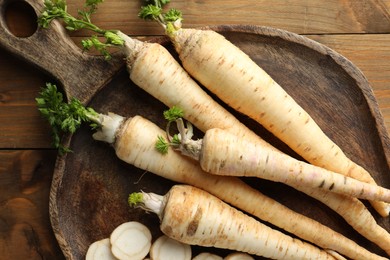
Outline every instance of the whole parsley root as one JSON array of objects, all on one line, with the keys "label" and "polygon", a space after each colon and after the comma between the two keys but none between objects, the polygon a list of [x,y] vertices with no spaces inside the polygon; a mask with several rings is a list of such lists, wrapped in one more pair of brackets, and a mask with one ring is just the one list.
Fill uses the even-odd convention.
[{"label": "whole parsley root", "polygon": [[227,204],[216,197],[207,192],[189,185],[175,185],[163,196],[152,193],[141,192],[141,196],[136,196],[139,200],[133,200],[130,194],[129,202],[136,205],[138,204],[149,212],[157,214],[160,219],[160,229],[167,236],[173,239],[186,244],[229,249],[248,253],[273,259],[287,259],[291,260],[296,259],[335,259],[325,251],[318,248],[313,245],[291,237],[267,226]]},{"label": "whole parsley root", "polygon": [[[252,118],[263,126],[310,163],[374,185],[376,183],[368,171],[349,159],[337,144],[332,141],[321,129],[309,114],[273,79],[247,55],[220,34],[211,30],[188,29],[181,26],[182,18],[181,12],[172,8],[164,14],[163,7],[169,1],[153,0],[151,4],[142,7],[139,16],[144,19],[154,20],[161,24],[175,47],[183,66],[187,71],[192,76],[224,102],[236,110]],[[384,217],[388,216],[390,211],[390,204],[381,202],[371,201],[374,208]]]},{"label": "whole parsley root", "polygon": [[[193,132],[189,122],[186,129],[182,118],[176,119],[179,135],[173,138],[172,145],[184,155],[188,156],[199,162],[202,169],[207,172],[218,175],[244,177],[256,177],[276,182],[280,182],[293,187],[299,190],[301,186],[313,189],[319,189],[361,199],[368,199],[387,202],[390,203],[390,190],[382,187],[357,180],[296,159],[288,155],[273,150],[241,137],[232,134],[225,130],[215,128],[207,131],[202,139],[192,140]],[[163,140],[160,136],[156,146],[163,154],[166,150],[162,145]],[[165,117],[169,119],[178,115],[177,108],[167,111],[173,113],[173,116],[168,116],[164,112]]]}]

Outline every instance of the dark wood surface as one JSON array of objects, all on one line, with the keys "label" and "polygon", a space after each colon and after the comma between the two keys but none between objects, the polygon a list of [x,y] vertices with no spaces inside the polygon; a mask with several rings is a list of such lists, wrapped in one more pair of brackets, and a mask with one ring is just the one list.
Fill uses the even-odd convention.
[{"label": "dark wood surface", "polygon": [[[50,188],[57,152],[50,148],[50,132],[48,126],[36,110],[34,98],[46,81],[53,80],[53,77],[20,59],[7,48],[0,47],[0,162],[0,192],[1,202],[0,217],[1,221],[0,254],[5,259],[60,259],[64,258],[53,233],[49,219],[48,203]],[[291,4],[284,1],[274,1],[272,5],[258,1],[207,1],[178,1],[172,4],[184,10],[186,26],[196,26],[230,24],[247,24],[272,26],[304,35],[326,45],[344,55],[362,70],[371,85],[375,99],[377,99],[387,130],[390,126],[390,36],[390,5],[388,1],[334,1],[330,2],[318,1],[297,1]],[[157,25],[139,20],[136,15],[140,5],[137,1],[127,1],[107,0],[101,7],[95,17],[98,24],[107,28],[117,28],[130,35],[139,36],[159,35],[162,31]],[[20,38],[30,35],[35,31],[34,16],[29,8],[23,5],[7,1],[9,5],[1,11],[0,20],[7,23],[7,28]],[[75,1],[69,1],[70,11],[74,11],[84,3]],[[72,39],[78,43],[83,33],[73,34]],[[359,151],[359,156],[364,156],[364,151]]]}]

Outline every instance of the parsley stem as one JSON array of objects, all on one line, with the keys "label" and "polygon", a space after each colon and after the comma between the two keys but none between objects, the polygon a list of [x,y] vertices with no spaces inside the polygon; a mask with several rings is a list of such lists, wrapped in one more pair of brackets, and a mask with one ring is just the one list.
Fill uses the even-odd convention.
[{"label": "parsley stem", "polygon": [[86,4],[84,10],[78,10],[79,17],[75,17],[68,13],[66,2],[65,0],[45,0],[43,12],[41,14],[38,18],[38,22],[41,27],[47,28],[51,21],[55,19],[63,19],[66,29],[70,31],[75,31],[85,29],[92,31],[105,38],[105,42],[100,41],[96,35],[91,36],[90,38],[82,41],[82,44],[85,51],[94,48],[104,55],[106,59],[110,59],[111,56],[107,48],[112,46],[117,47],[121,47],[124,45],[125,39],[119,36],[118,30],[105,30],[100,28],[91,22],[91,15],[95,13],[98,4],[104,0],[86,0]]},{"label": "parsley stem", "polygon": [[153,0],[153,4],[149,4],[145,6],[141,7],[141,10],[138,15],[141,18],[147,20],[151,20],[155,21],[162,26],[168,35],[173,33],[181,28],[182,14],[179,10],[172,8],[167,11],[164,14],[163,9],[164,5],[168,4],[170,0]]},{"label": "parsley stem", "polygon": [[84,25],[84,27],[82,28],[88,29],[99,34],[103,35],[109,30],[106,30],[102,29],[95,25],[90,22],[78,19],[75,18],[75,22],[79,23],[80,24]]},{"label": "parsley stem", "polygon": [[96,123],[100,128],[102,125],[102,120],[100,114],[90,113],[86,113],[85,116],[90,120],[88,121]]}]

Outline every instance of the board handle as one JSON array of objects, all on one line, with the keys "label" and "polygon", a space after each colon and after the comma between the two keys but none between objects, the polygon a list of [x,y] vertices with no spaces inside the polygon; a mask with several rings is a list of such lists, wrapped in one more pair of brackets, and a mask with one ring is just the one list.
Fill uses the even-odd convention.
[{"label": "board handle", "polygon": [[[89,101],[92,96],[102,87],[108,83],[112,78],[124,65],[123,55],[119,52],[114,53],[111,60],[107,61],[103,56],[92,55],[85,53],[74,43],[60,23],[56,20],[52,21],[48,28],[44,29],[40,27],[30,36],[26,37],[19,37],[14,35],[9,29],[4,15],[0,15],[0,47],[4,48],[8,51],[22,58],[52,76],[60,84],[61,84],[67,98],[74,97],[84,103]],[[22,1],[31,6],[38,17],[43,9],[43,0],[24,0]],[[7,6],[12,0],[0,0],[0,14],[5,14]]]}]

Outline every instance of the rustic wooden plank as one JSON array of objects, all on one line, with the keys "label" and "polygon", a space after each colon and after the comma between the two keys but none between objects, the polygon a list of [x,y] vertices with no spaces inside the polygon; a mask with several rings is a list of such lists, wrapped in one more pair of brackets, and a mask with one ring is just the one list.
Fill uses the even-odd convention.
[{"label": "rustic wooden plank", "polygon": [[21,151],[1,150],[0,153],[0,225],[0,251],[1,259],[64,259],[51,229],[49,217],[48,206],[49,194],[54,164],[56,153],[51,151],[39,151],[27,150]]},{"label": "rustic wooden plank", "polygon": [[40,90],[49,79],[44,73],[9,54],[4,50],[0,48],[0,80],[1,78],[0,88],[0,147],[8,149],[11,148],[45,148],[50,147],[50,136],[48,124],[41,116],[38,111],[35,104],[35,98]]},{"label": "rustic wooden plank", "polygon": [[[190,1],[178,0],[173,2],[168,6],[177,8],[183,12],[185,27],[198,27],[211,25],[232,24],[246,24],[268,26],[287,30],[301,34],[382,33],[390,33],[390,0],[374,0],[356,1],[334,0],[327,1],[317,0],[308,1],[304,0],[287,1],[281,0],[274,0],[271,5],[268,1],[249,0],[244,3],[232,0],[226,1],[198,1],[194,0]],[[93,21],[99,26],[106,29],[117,29],[131,35],[163,35],[163,29],[155,23],[144,21],[137,17],[143,1],[111,0],[106,0],[100,6],[98,11],[93,17]],[[25,5],[17,2],[10,5],[6,8],[5,15],[9,29],[19,36],[27,36],[34,31],[36,18]],[[80,0],[68,0],[68,9],[71,14],[76,15],[78,9],[82,8],[84,1]],[[73,35],[86,35],[85,31]]]},{"label": "rustic wooden plank", "polygon": [[[227,1],[193,1],[176,0],[171,2],[170,6],[183,10],[185,26],[190,27],[198,27],[210,25],[233,24],[248,24],[268,26],[287,30],[301,34],[369,33],[390,33],[390,0],[371,0],[357,1],[335,0],[326,1],[318,0],[296,0],[287,2],[283,0],[268,1],[250,0],[243,2],[231,0]],[[137,17],[143,1],[111,0],[106,0],[100,6],[98,12],[94,15],[93,20],[97,25],[107,29],[118,29],[128,34],[135,35],[159,35],[163,33],[162,28],[155,23],[143,21]],[[22,30],[32,31],[35,19],[33,15],[26,16],[27,11],[25,6],[16,4],[7,9],[7,17],[10,29],[15,31],[20,35],[25,35]],[[78,9],[82,8],[84,1],[80,0],[68,0],[69,12],[76,15]],[[85,32],[74,34],[82,36]]]},{"label": "rustic wooden plank", "polygon": [[[234,24],[250,24],[268,26],[284,29],[301,34],[336,33],[384,33],[390,31],[390,0],[367,0],[361,1],[331,0],[327,1],[319,0],[298,0],[290,1],[280,0],[270,1],[249,0],[251,1],[220,0],[216,1],[176,0],[169,5],[183,11],[185,26],[190,27],[197,27],[209,25]],[[162,33],[162,29],[155,23],[142,21],[137,17],[142,1],[112,0],[106,0],[101,6],[94,18],[95,23],[107,29],[118,29],[128,34],[137,35],[157,35]],[[77,8],[81,8],[82,0],[68,0],[70,13],[76,13]]]}]

